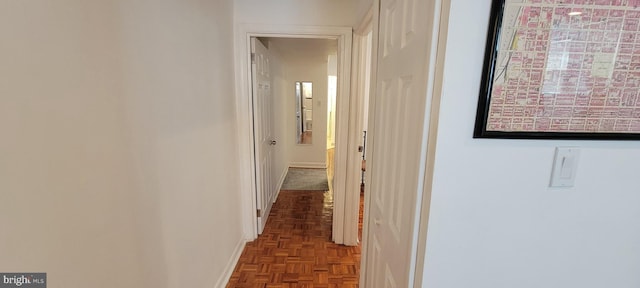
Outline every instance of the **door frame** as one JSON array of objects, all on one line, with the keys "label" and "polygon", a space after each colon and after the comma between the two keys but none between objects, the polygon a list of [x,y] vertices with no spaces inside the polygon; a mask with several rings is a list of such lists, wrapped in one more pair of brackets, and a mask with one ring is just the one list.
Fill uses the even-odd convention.
[{"label": "door frame", "polygon": [[317,38],[328,39],[336,39],[338,43],[338,83],[336,101],[336,135],[335,166],[333,191],[334,195],[333,236],[334,243],[343,244],[345,214],[344,216],[345,201],[346,175],[349,108],[352,31],[352,27],[315,26],[275,25],[263,24],[236,24],[234,31],[234,51],[236,92],[235,97],[238,128],[239,152],[239,168],[241,200],[243,231],[246,241],[252,241],[258,237],[256,215],[257,210],[255,168],[253,116],[251,96],[251,76],[250,41],[251,37]]},{"label": "door frame", "polygon": [[417,245],[415,260],[415,267],[414,288],[419,288],[424,286],[424,272],[426,263],[428,227],[431,204],[433,180],[435,171],[435,161],[437,146],[437,137],[438,133],[440,108],[443,95],[442,91],[444,78],[444,69],[446,53],[446,48],[448,40],[448,29],[451,0],[436,0],[434,7],[436,8],[433,15],[434,19],[434,23],[431,47],[432,52],[430,56],[429,75],[427,89],[427,97],[431,99],[429,108],[430,115],[427,139],[425,144],[426,154],[424,174],[422,176],[422,181],[424,181],[421,200],[417,204],[419,208],[416,237]]},{"label": "door frame", "polygon": [[[371,121],[375,116],[373,107],[375,99],[376,89],[378,37],[379,7],[379,0],[375,0],[363,18],[355,31],[358,38],[368,30],[371,29],[372,34],[371,47],[369,94],[369,104],[368,111],[370,120],[367,124],[368,128],[368,139],[372,139],[369,134],[374,130],[375,121]],[[367,267],[368,255],[366,252],[368,242],[363,239],[367,238],[369,227],[369,223],[368,218],[371,198],[370,189],[370,185],[365,184],[364,201],[362,241],[361,250],[361,263],[360,268],[361,270],[359,283],[365,283],[365,279],[367,272]],[[365,159],[370,159],[370,156],[374,142],[369,140],[367,144],[366,155]],[[359,74],[353,78],[359,79],[363,68],[355,66],[360,70],[353,74]]]},{"label": "door frame", "polygon": [[[353,37],[352,64],[352,82],[349,127],[349,143],[347,173],[347,192],[345,202],[345,227],[344,244],[354,246],[359,244],[358,233],[360,190],[362,162],[361,154],[357,148],[362,144],[362,114],[364,102],[365,78],[365,73],[369,73],[370,77],[369,90],[369,95],[373,94],[375,89],[371,89],[371,84],[375,82],[375,70],[377,57],[375,55],[377,48],[373,39],[376,32],[374,28],[374,9],[371,7],[355,30]],[[372,34],[370,66],[370,71],[366,70],[365,52],[367,35],[370,30]],[[368,193],[365,193],[365,210],[368,208]],[[364,212],[365,218],[369,211]],[[366,235],[363,229],[363,238]]]}]

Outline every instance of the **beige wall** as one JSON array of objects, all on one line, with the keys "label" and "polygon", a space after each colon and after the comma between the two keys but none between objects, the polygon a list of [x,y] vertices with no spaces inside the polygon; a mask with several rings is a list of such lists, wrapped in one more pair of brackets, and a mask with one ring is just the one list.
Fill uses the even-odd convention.
[{"label": "beige wall", "polygon": [[[286,91],[287,97],[286,110],[287,120],[287,130],[290,132],[286,139],[290,148],[290,166],[307,167],[326,167],[326,152],[327,146],[326,142],[327,128],[327,75],[327,61],[315,61],[295,61],[287,62],[285,67],[287,86],[291,88]],[[295,81],[311,81],[313,84],[313,124],[312,129],[313,135],[312,144],[304,145],[296,143],[295,130],[296,132],[295,97]]]},{"label": "beige wall", "polygon": [[[335,52],[336,40],[318,40],[270,38],[269,52],[275,56],[277,69],[272,68],[273,79],[275,98],[276,130],[280,133],[278,141],[282,144],[276,158],[287,159],[287,166],[302,167],[326,167],[328,92],[328,55]],[[298,81],[311,81],[313,85],[313,137],[312,144],[308,145],[296,144],[295,83]]]},{"label": "beige wall", "polygon": [[136,236],[137,224],[133,219],[137,198],[131,185],[133,180],[123,108],[122,68],[117,3],[108,1],[90,2],[79,0],[41,1],[0,0],[0,204],[0,272],[47,272],[51,287],[142,287],[145,283],[140,276],[142,262],[138,255],[140,244]]},{"label": "beige wall", "polygon": [[4,207],[0,211],[0,271],[48,271],[49,287],[210,287],[220,281],[233,253],[243,242],[239,201],[236,123],[233,90],[232,1],[81,1],[77,0],[41,1],[8,0],[0,2],[0,114],[0,201]]},{"label": "beige wall", "polygon": [[308,25],[351,26],[355,25],[356,1],[332,0],[272,0],[268,1],[258,0],[234,0],[234,17],[236,23],[259,23],[281,25]]},{"label": "beige wall", "polygon": [[355,0],[356,4],[355,20],[356,20],[355,25],[356,28],[360,24],[374,4],[374,0]]}]

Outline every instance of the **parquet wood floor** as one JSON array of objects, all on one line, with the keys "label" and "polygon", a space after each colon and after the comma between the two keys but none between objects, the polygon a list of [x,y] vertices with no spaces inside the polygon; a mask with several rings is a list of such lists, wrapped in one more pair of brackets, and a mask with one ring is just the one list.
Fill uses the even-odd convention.
[{"label": "parquet wood floor", "polygon": [[307,287],[318,288],[341,287],[358,287],[360,268],[360,246],[350,247],[336,244],[331,241],[331,233],[333,202],[331,192],[317,191],[287,191],[283,190],[274,204],[263,233],[254,241],[247,244],[233,273],[227,286],[228,288],[241,287]]}]

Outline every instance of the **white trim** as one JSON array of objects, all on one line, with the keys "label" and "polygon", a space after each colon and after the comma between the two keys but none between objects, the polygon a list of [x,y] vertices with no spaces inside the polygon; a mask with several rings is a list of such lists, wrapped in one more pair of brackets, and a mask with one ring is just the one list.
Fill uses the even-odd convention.
[{"label": "white trim", "polygon": [[257,223],[255,217],[256,205],[255,166],[253,148],[253,131],[251,99],[250,66],[249,51],[250,37],[326,38],[338,40],[338,83],[336,115],[336,147],[334,199],[334,240],[343,240],[335,236],[342,236],[341,230],[344,219],[344,197],[346,166],[346,149],[348,128],[346,119],[349,119],[348,105],[350,86],[350,66],[352,31],[351,27],[276,25],[260,24],[246,24],[236,23],[234,30],[235,41],[234,45],[235,55],[236,106],[240,159],[239,171],[243,222],[243,232],[247,241],[257,239]]},{"label": "white trim", "polygon": [[[377,74],[378,55],[380,0],[373,0],[372,6],[368,15],[371,14],[372,36],[372,47],[371,52],[372,56],[370,82],[369,109],[369,119],[367,137],[368,140],[366,152],[366,159],[371,159],[371,154],[375,145],[374,137],[372,137],[375,133],[375,121],[372,121],[375,117]],[[369,229],[369,214],[371,199],[371,195],[370,191],[371,185],[365,185],[365,190],[363,226],[363,239],[368,239]],[[366,251],[368,251],[368,241],[363,241],[361,248],[362,253],[361,256],[360,283],[364,285],[368,272],[367,268],[369,259]],[[373,271],[369,273],[374,273]]]},{"label": "white trim", "polygon": [[334,179],[333,192],[334,204],[332,233],[334,242],[338,244],[344,244],[344,225],[345,217],[344,213],[345,201],[347,174],[347,157],[348,145],[349,125],[348,121],[349,117],[349,103],[351,83],[350,84],[351,76],[352,28],[349,27],[344,30],[345,33],[340,37],[343,41],[338,41],[338,89],[336,100],[336,132],[334,162]]},{"label": "white trim", "polygon": [[291,162],[289,166],[291,168],[306,168],[323,169],[327,168],[327,167],[326,163],[318,162]]},{"label": "white trim", "polygon": [[290,168],[286,167],[281,174],[277,187],[277,191],[274,198],[272,200],[274,204],[277,200],[281,189],[289,169]]},{"label": "white trim", "polygon": [[356,148],[362,144],[362,131],[364,126],[362,122],[366,86],[366,73],[371,73],[366,68],[367,61],[372,61],[374,56],[371,53],[371,58],[367,59],[368,37],[369,32],[373,32],[372,14],[373,9],[370,9],[363,19],[363,20],[354,36],[352,55],[352,92],[350,108],[349,131],[353,131],[349,134],[349,143],[347,173],[347,191],[345,200],[344,241],[344,245],[354,246],[358,245],[358,227],[360,191],[361,165],[361,153]]},{"label": "white trim", "polygon": [[357,34],[361,35],[369,32],[369,28],[373,29],[373,24],[374,17],[373,13],[374,9],[373,4],[372,5],[367,12],[363,17],[359,23],[360,23],[355,30],[355,34]]},{"label": "white trim", "polygon": [[227,284],[237,264],[246,244],[246,243],[243,239],[239,239],[241,240],[237,243],[232,256],[226,266],[222,275],[216,282],[214,287],[219,288],[224,288]]},{"label": "white trim", "polygon": [[451,1],[449,0],[438,0],[435,7],[440,9],[434,13],[434,31],[439,33],[433,35],[433,44],[432,49],[437,50],[432,55],[433,66],[429,68],[434,78],[430,78],[429,84],[432,89],[427,93],[431,94],[431,106],[429,131],[427,143],[426,168],[425,166],[423,194],[418,216],[417,246],[415,268],[415,278],[413,287],[418,288],[423,287],[424,266],[426,259],[426,251],[428,227],[431,202],[431,196],[434,172],[436,147],[440,106],[440,101],[442,97],[442,92],[444,68],[448,30],[448,25]]},{"label": "white trim", "polygon": [[350,106],[349,131],[348,140],[346,189],[344,211],[345,216],[344,221],[344,228],[343,244],[350,246],[356,246],[358,243],[358,213],[359,189],[361,165],[358,165],[360,153],[357,148],[360,144],[360,127],[359,122],[361,116],[359,112],[362,102],[362,82],[363,77],[362,64],[362,44],[363,36],[355,34],[354,38],[352,56],[352,85]]},{"label": "white trim", "polygon": [[[288,172],[288,167],[284,169],[283,168],[283,173],[281,175],[279,180],[278,181],[277,189],[272,199],[271,199],[266,200],[271,202],[266,206],[268,207],[265,211],[261,212],[262,216],[268,218],[273,207],[273,204],[276,202],[285,179]],[[266,219],[265,224],[267,220]]]},{"label": "white trim", "polygon": [[[237,117],[240,159],[239,163],[240,191],[244,191],[241,196],[243,224],[243,230],[246,240],[254,240],[257,236],[257,224],[253,212],[256,211],[256,197],[254,163],[253,145],[254,141],[253,133],[246,133],[253,130],[252,117],[250,77],[246,74],[251,72],[249,56],[250,47],[247,41],[247,33],[236,33],[235,37],[234,50],[241,51],[235,54],[236,108]],[[242,30],[235,26],[235,30]]]}]

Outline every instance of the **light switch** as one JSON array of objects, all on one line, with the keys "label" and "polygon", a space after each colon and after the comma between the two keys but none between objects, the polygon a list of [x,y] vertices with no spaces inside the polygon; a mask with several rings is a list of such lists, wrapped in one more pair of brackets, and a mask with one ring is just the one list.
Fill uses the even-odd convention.
[{"label": "light switch", "polygon": [[573,187],[574,185],[578,161],[579,155],[580,152],[578,148],[572,147],[557,147],[554,160],[552,174],[550,183],[550,187]]}]

